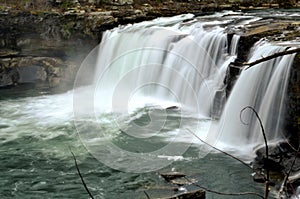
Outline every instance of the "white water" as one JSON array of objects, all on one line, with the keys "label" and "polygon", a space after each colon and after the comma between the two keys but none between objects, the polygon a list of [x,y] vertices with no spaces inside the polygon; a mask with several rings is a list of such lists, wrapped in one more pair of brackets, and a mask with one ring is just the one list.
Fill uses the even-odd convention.
[{"label": "white water", "polygon": [[[251,106],[257,111],[261,119],[269,142],[275,142],[281,139],[283,134],[282,129],[282,125],[285,109],[284,102],[288,83],[290,67],[293,62],[294,55],[288,55],[276,58],[256,65],[246,70],[243,70],[234,87],[225,107],[223,114],[219,123],[218,132],[220,135],[218,139],[220,141],[219,145],[224,148],[233,148],[241,152],[246,159],[247,156],[254,157],[254,147],[264,144],[260,126],[257,119],[252,111],[248,109],[243,112],[240,119],[240,112],[244,107]],[[258,42],[252,50],[252,55],[248,62],[252,62],[263,57],[285,50],[285,47],[279,46],[275,46],[269,43]],[[248,123],[248,125],[242,124],[241,119],[242,119],[244,123]]]},{"label": "white water", "polygon": [[[124,151],[112,144],[101,145],[96,137],[105,137],[105,135],[86,132],[81,123],[76,122],[80,136],[88,150],[111,167],[118,169],[126,168],[133,172],[137,172],[154,170],[169,164],[170,160],[162,160],[158,157],[177,156],[182,155],[193,142],[197,139],[185,129],[189,128],[203,139],[207,140],[212,117],[218,116],[225,100],[225,88],[224,81],[228,65],[236,58],[236,48],[238,41],[238,37],[233,37],[231,45],[228,44],[228,38],[224,27],[191,19],[192,15],[182,15],[176,17],[120,27],[104,32],[102,41],[89,58],[98,60],[94,61],[86,60],[82,66],[81,71],[88,69],[91,63],[95,63],[95,71],[92,86],[82,87],[75,90],[74,106],[75,120],[80,120],[81,113],[88,113],[89,117],[101,126],[103,118],[103,113],[114,114],[111,124],[114,130],[138,139],[149,139],[157,137],[168,142],[169,144],[152,152],[148,153],[150,159],[144,154],[138,154]],[[111,159],[118,159],[121,154],[126,155],[127,166],[118,165]],[[76,85],[81,86],[80,80],[88,78],[83,73],[79,72]],[[171,118],[179,124],[174,127],[167,127],[168,121],[167,117]],[[150,120],[145,124],[135,122],[148,115]],[[166,109],[170,107],[178,111],[173,115]],[[208,154],[209,150],[201,150],[200,156]],[[139,162],[139,171],[135,166]],[[134,115],[131,122],[127,120]],[[140,161],[146,157],[147,161]],[[218,24],[224,25],[223,21]],[[111,151],[103,153],[109,149]]]},{"label": "white water", "polygon": [[212,109],[216,94],[216,92],[222,93],[221,98],[225,96],[223,82],[228,64],[234,60],[236,56],[235,50],[237,45],[238,37],[234,37],[230,50],[228,46],[227,36],[224,32],[224,28],[217,26],[206,28],[203,27],[204,23],[195,21],[185,22],[181,21],[185,19],[190,19],[193,15],[182,15],[176,17],[141,23],[113,29],[105,32],[97,54],[96,69],[94,80],[94,107],[97,112],[109,111],[118,112],[129,112],[139,107],[151,104],[162,106],[164,108],[174,105],[196,113],[203,117],[209,117],[213,114]]},{"label": "white water", "polygon": [[[223,83],[228,64],[236,59],[239,36],[234,34],[229,46],[227,36],[222,25],[227,22],[214,21],[213,27],[211,22],[202,22],[192,19],[193,15],[182,15],[177,17],[159,19],[152,21],[117,28],[105,32],[101,43],[96,51],[96,71],[94,75],[93,86],[89,89],[85,89],[82,100],[75,99],[75,108],[84,112],[88,109],[82,105],[86,98],[92,98],[88,103],[96,114],[100,112],[111,112],[132,113],[138,108],[149,106],[159,106],[164,109],[171,106],[180,107],[183,111],[193,112],[199,118],[217,118],[222,114],[217,126],[207,127],[205,131],[197,132],[199,136],[213,144],[218,141],[218,147],[228,150],[232,149],[248,157],[253,157],[254,148],[263,143],[263,139],[260,128],[252,112],[248,109],[242,113],[242,120],[250,125],[243,124],[240,117],[240,111],[247,106],[251,106],[257,111],[263,122],[269,143],[281,139],[282,129],[282,117],[284,113],[284,101],[289,75],[289,68],[293,61],[293,55],[285,56],[262,63],[242,72],[235,85],[222,113],[225,102],[225,88]],[[249,62],[259,59],[285,49],[286,48],[261,42],[254,47]],[[79,80],[76,85],[81,85]],[[76,101],[80,102],[76,107]]]}]

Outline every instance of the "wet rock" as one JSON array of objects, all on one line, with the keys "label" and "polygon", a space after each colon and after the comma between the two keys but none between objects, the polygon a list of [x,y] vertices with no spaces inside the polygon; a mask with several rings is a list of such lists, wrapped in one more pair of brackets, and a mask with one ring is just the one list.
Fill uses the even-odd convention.
[{"label": "wet rock", "polygon": [[175,195],[170,197],[162,198],[163,199],[204,199],[206,198],[205,193],[205,191],[201,190],[195,190],[197,191],[192,191],[180,194]]},{"label": "wet rock", "polygon": [[294,62],[290,71],[289,86],[288,84],[287,100],[286,105],[287,103],[287,108],[285,116],[285,128],[286,135],[285,135],[289,140],[289,142],[295,147],[293,148],[298,148],[300,145],[300,54],[296,54]]},{"label": "wet rock", "polygon": [[47,82],[53,85],[58,85],[60,79],[64,77],[64,71],[63,69],[67,66],[65,62],[59,58],[47,57],[16,57],[12,58],[0,59],[0,87],[23,83]]},{"label": "wet rock", "polygon": [[254,181],[260,183],[265,183],[266,179],[265,181],[265,176],[262,174],[258,173],[254,173],[253,178]]},{"label": "wet rock", "polygon": [[276,145],[270,145],[269,148],[269,159],[266,159],[265,148],[263,147],[257,150],[256,155],[257,155],[255,159],[252,163],[253,169],[256,173],[252,178],[256,181],[262,182],[263,180],[263,175],[265,179],[265,176],[268,169],[270,173],[270,179],[273,184],[280,184],[282,181],[285,175],[284,174],[289,172],[290,168],[292,172],[292,174],[300,172],[300,157],[296,157],[296,161],[294,166],[292,168],[292,164],[293,162],[295,157],[295,153],[288,143],[280,143]]},{"label": "wet rock", "polygon": [[230,63],[230,64],[227,69],[225,80],[224,84],[226,85],[226,97],[229,97],[231,91],[240,73],[242,69],[242,64],[236,62],[234,63]]},{"label": "wet rock", "polygon": [[169,181],[179,178],[185,177],[186,175],[182,173],[176,172],[170,172],[168,173],[160,173],[160,174],[167,182],[171,182]]},{"label": "wet rock", "polygon": [[168,110],[176,110],[180,108],[177,106],[171,106],[166,108]]},{"label": "wet rock", "polygon": [[197,181],[196,179],[188,178],[190,179],[183,178],[180,178],[176,179],[170,180],[171,183],[179,186],[188,185],[192,184],[197,182]]},{"label": "wet rock", "polygon": [[10,86],[13,85],[17,84],[19,78],[19,74],[16,68],[6,68],[2,66],[1,65],[0,63],[0,87]]}]

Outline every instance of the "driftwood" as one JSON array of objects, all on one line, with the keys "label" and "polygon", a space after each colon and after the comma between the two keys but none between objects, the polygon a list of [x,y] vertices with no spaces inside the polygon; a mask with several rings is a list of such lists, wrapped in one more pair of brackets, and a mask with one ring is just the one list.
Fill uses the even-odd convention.
[{"label": "driftwood", "polygon": [[297,49],[287,50],[286,50],[282,52],[275,53],[269,56],[265,57],[262,58],[252,62],[248,63],[245,63],[242,65],[247,66],[245,69],[246,70],[252,67],[253,66],[266,61],[282,56],[296,53],[300,53],[300,48],[295,48]]}]

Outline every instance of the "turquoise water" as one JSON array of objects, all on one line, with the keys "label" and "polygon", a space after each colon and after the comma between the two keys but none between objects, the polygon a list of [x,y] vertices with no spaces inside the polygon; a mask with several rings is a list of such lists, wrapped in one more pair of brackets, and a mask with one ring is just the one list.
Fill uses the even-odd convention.
[{"label": "turquoise water", "polygon": [[[263,185],[254,183],[251,176],[251,170],[237,162],[221,154],[213,153],[208,155],[203,158],[199,158],[199,148],[197,143],[192,145],[184,154],[170,165],[157,171],[138,174],[124,172],[111,169],[92,156],[82,144],[77,133],[73,120],[72,111],[70,113],[72,92],[56,93],[42,88],[20,87],[0,90],[0,194],[0,198],[89,198],[78,176],[71,151],[76,155],[80,169],[89,188],[95,198],[115,199],[120,198],[147,198],[144,194],[145,189],[151,198],[170,196],[176,193],[169,188],[176,186],[165,182],[158,174],[162,172],[168,172],[173,170],[185,173],[192,179],[196,179],[200,185],[219,191],[228,192],[235,192],[250,191],[263,193]],[[149,141],[140,142],[129,136],[124,135],[116,130],[108,129],[114,127],[106,126],[101,130],[115,133],[110,139],[115,144],[129,151],[140,151],[145,152],[155,150],[155,147],[160,147],[167,144],[167,136],[157,136]],[[173,117],[168,117],[165,132],[177,129],[178,118],[175,110],[170,110]],[[147,116],[143,115],[133,121],[141,124],[147,122]],[[215,194],[207,193],[207,198],[232,198],[232,196],[220,196]],[[195,185],[187,185],[185,189],[190,190],[198,189]],[[253,196],[242,196],[237,198],[256,198]]]}]

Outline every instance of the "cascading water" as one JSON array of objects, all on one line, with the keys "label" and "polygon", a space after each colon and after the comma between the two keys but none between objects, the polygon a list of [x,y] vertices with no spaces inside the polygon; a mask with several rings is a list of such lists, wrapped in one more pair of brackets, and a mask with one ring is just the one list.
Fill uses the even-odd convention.
[{"label": "cascading water", "polygon": [[[191,21],[192,15],[183,15],[169,19],[160,19],[155,21],[136,24],[110,30],[105,32],[101,43],[99,47],[96,64],[96,69],[94,81],[95,101],[95,108],[99,111],[113,110],[114,111],[128,111],[131,107],[142,106],[153,104],[160,105],[164,108],[174,105],[196,112],[200,115],[206,117],[210,117],[213,113],[212,109],[215,98],[215,96],[225,98],[223,82],[228,64],[235,59],[235,54],[234,50],[237,45],[237,36],[232,41],[232,45],[228,45],[227,36],[223,28],[216,26],[208,28],[204,28],[203,23],[195,21]],[[190,22],[181,22],[188,18]],[[223,95],[216,95],[216,92],[221,92]]]},{"label": "cascading water", "polygon": [[[237,57],[235,51],[238,41],[238,37],[233,38],[231,44],[228,44],[228,38],[224,27],[194,20],[192,15],[182,15],[171,18],[163,19],[116,28],[105,32],[101,44],[91,53],[96,61],[86,60],[81,70],[85,72],[85,66],[89,67],[89,63],[95,63],[94,79],[92,85],[84,88],[75,89],[74,105],[76,122],[81,120],[81,113],[92,111],[89,115],[92,120],[96,118],[95,123],[103,121],[103,113],[114,115],[109,121],[115,130],[111,135],[116,132],[122,132],[123,136],[133,138],[134,142],[142,142],[136,138],[142,139],[149,138],[148,142],[162,135],[168,138],[176,137],[167,146],[149,153],[150,157],[141,154],[125,152],[126,156],[126,166],[114,163],[113,159],[118,159],[123,150],[113,144],[100,145],[94,137],[99,137],[99,133],[92,131],[87,132],[83,124],[79,122],[77,124],[82,140],[90,151],[111,167],[118,169],[126,168],[131,172],[141,172],[155,170],[168,164],[170,160],[163,161],[160,157],[172,157],[183,154],[196,138],[186,131],[187,126],[198,133],[202,138],[206,139],[211,117],[217,117],[224,102],[225,96],[225,88],[224,81],[228,65]],[[176,118],[177,124],[169,127],[167,123],[170,116]],[[178,109],[173,115],[168,112],[169,109]],[[79,80],[86,78],[79,72]],[[150,118],[140,123],[141,118]],[[139,168],[135,168],[136,162],[140,164]],[[80,87],[80,81],[75,84]],[[180,145],[174,144],[181,141]]]},{"label": "cascading water", "polygon": [[[286,96],[290,68],[294,59],[294,55],[286,55],[256,65],[246,70],[243,70],[232,91],[227,102],[222,116],[221,117],[218,128],[218,133],[220,133],[219,142],[226,148],[234,148],[246,155],[254,156],[254,147],[264,143],[259,123],[257,119],[251,110],[246,110],[241,113],[242,109],[248,106],[253,107],[258,113],[262,121],[269,143],[273,141],[278,141],[283,136],[282,127],[285,105],[285,94]],[[251,62],[273,54],[277,52],[284,51],[286,48],[282,46],[278,46],[263,42],[258,42],[254,48],[253,48],[251,57],[248,62]]]}]

